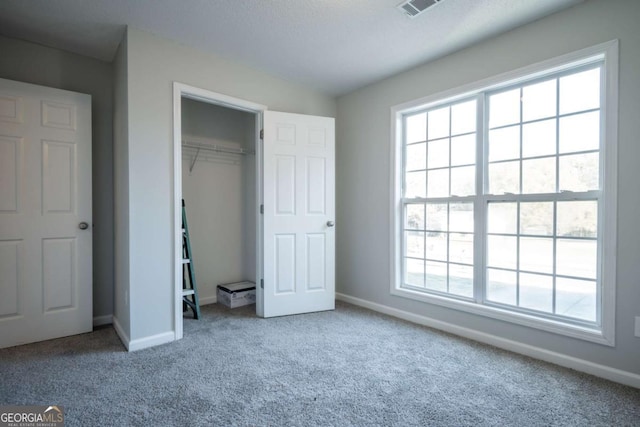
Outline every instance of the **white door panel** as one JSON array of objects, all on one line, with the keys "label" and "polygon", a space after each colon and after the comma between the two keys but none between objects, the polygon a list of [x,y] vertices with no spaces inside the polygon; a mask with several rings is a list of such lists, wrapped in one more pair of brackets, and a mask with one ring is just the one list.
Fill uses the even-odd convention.
[{"label": "white door panel", "polygon": [[[92,327],[92,247],[91,224],[91,98],[87,95],[0,79],[0,348],[91,331]],[[87,230],[79,230],[80,221],[90,225]]]},{"label": "white door panel", "polygon": [[264,207],[263,230],[263,315],[269,317],[335,309],[335,228],[327,224],[335,222],[335,127],[333,118],[321,117],[266,111],[264,116],[263,179],[263,201]]}]

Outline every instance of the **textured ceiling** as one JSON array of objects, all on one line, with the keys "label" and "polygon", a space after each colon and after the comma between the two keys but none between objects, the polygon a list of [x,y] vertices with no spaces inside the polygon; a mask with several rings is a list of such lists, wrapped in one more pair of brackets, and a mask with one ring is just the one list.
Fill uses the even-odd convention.
[{"label": "textured ceiling", "polygon": [[26,40],[108,61],[112,60],[126,25],[141,29],[311,87],[336,95],[342,94],[414,66],[447,54],[492,36],[581,2],[583,0],[445,0],[413,19],[406,18],[396,7],[401,0],[27,0],[1,0],[0,5],[0,34]]}]

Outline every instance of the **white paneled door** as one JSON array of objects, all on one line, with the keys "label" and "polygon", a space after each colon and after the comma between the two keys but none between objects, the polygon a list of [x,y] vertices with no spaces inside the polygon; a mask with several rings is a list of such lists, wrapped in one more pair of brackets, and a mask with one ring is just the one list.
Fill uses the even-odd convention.
[{"label": "white paneled door", "polygon": [[334,118],[318,117],[269,111],[264,112],[263,177],[263,202],[264,206],[263,231],[263,315],[267,317],[331,310],[335,308],[335,126]]},{"label": "white paneled door", "polygon": [[92,247],[91,194],[91,98],[87,95],[0,79],[0,348],[92,331]]}]

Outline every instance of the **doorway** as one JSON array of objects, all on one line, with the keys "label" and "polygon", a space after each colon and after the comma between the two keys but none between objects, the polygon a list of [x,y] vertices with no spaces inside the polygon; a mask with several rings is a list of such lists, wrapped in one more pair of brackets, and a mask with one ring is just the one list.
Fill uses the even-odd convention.
[{"label": "doorway", "polygon": [[182,106],[182,199],[185,204],[185,215],[188,224],[190,247],[189,262],[183,265],[183,274],[187,280],[195,275],[200,306],[217,302],[217,285],[222,284],[245,288],[256,285],[256,234],[255,114],[183,97],[181,102]]},{"label": "doorway", "polygon": [[[182,282],[182,199],[184,199],[189,223],[194,263],[201,303],[214,302],[217,284],[246,280],[256,282],[261,275],[261,224],[258,209],[260,205],[261,154],[260,133],[265,106],[179,83],[174,83],[174,189],[175,311],[174,316],[176,340],[183,337]],[[261,317],[262,291],[256,286],[256,314]]]}]

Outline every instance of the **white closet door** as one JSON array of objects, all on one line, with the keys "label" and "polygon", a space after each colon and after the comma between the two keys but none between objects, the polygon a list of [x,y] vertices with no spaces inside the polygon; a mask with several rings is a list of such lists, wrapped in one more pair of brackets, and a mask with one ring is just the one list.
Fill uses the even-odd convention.
[{"label": "white closet door", "polygon": [[87,95],[0,79],[0,348],[91,331],[92,324],[91,143],[91,98]]},{"label": "white closet door", "polygon": [[335,123],[333,118],[319,117],[269,111],[264,112],[263,183],[264,222],[263,231],[263,253],[264,287],[263,291],[264,317],[269,317],[335,309]]}]

